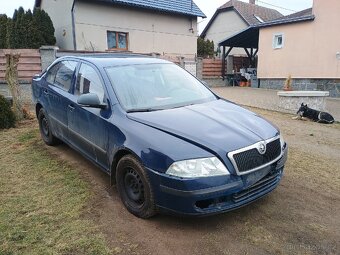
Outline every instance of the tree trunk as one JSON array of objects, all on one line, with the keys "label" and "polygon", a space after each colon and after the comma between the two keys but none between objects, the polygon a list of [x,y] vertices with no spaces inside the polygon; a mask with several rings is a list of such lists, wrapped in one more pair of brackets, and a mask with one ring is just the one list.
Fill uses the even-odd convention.
[{"label": "tree trunk", "polygon": [[6,80],[12,95],[13,101],[13,110],[15,114],[17,120],[22,120],[24,117],[19,88],[18,76],[18,72],[17,68],[20,56],[20,54],[6,54]]}]

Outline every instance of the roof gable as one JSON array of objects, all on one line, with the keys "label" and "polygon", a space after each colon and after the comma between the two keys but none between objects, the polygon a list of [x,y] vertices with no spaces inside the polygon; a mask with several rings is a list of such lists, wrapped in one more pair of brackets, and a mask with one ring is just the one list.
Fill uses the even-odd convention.
[{"label": "roof gable", "polygon": [[261,23],[261,21],[255,17],[257,16],[265,22],[284,17],[281,13],[276,10],[244,2],[236,0],[230,0],[230,1],[219,7],[216,11],[214,15],[207,25],[203,32],[201,36],[204,38],[208,30],[219,13],[232,10],[236,11],[245,22],[250,26],[256,25]]},{"label": "roof gable", "polygon": [[276,10],[264,7],[257,5],[244,2],[235,0],[231,0],[217,9],[221,10],[226,9],[233,7],[242,17],[249,25],[255,25],[261,23],[255,16],[256,16],[260,17],[264,22],[279,18],[284,16],[281,13]]},{"label": "roof gable", "polygon": [[272,26],[287,24],[302,22],[308,21],[312,21],[316,18],[315,17],[313,14],[313,10],[314,9],[310,8],[292,14],[290,15],[285,16],[281,18],[269,21],[259,24],[258,24],[253,27],[258,27],[260,28]]},{"label": "roof gable", "polygon": [[299,18],[313,15],[313,9],[311,8],[310,8],[297,12],[294,13],[286,16],[284,16],[276,20],[286,20],[295,18]]}]

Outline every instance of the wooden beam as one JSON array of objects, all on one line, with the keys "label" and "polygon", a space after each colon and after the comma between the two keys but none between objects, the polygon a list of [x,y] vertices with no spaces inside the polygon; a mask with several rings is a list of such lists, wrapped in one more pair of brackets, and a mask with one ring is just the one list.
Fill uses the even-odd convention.
[{"label": "wooden beam", "polygon": [[226,54],[225,58],[227,58],[233,48],[234,47],[230,47]]},{"label": "wooden beam", "polygon": [[227,47],[223,46],[222,61],[222,68],[221,73],[223,81],[225,78],[225,74],[226,58],[226,48]]},{"label": "wooden beam", "polygon": [[251,55],[248,50],[249,49],[245,48],[244,49],[249,59],[251,60]]}]

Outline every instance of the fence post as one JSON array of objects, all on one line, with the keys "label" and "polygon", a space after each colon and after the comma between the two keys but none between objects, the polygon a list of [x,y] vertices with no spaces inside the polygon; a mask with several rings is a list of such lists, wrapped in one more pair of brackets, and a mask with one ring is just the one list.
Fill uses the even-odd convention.
[{"label": "fence post", "polygon": [[184,57],[178,57],[179,61],[179,65],[183,68],[185,68],[185,66]]},{"label": "fence post", "polygon": [[196,71],[196,75],[198,79],[202,80],[203,78],[203,58],[199,57],[198,56],[197,61],[196,66],[197,64]]},{"label": "fence post", "polygon": [[42,71],[46,70],[49,65],[55,60],[57,59],[56,54],[59,49],[58,47],[54,46],[43,46],[39,48],[40,52],[41,58]]}]

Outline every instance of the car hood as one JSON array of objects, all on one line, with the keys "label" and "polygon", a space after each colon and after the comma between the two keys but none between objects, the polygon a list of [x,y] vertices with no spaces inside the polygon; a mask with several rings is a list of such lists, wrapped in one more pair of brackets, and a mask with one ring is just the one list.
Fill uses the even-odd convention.
[{"label": "car hood", "polygon": [[172,109],[149,112],[140,112],[130,113],[126,116],[131,119],[175,136],[192,143],[214,153],[233,151],[253,144],[257,142],[271,138],[279,134],[278,130],[275,126],[256,114],[245,109],[233,103],[223,100],[215,100],[210,102]]}]

